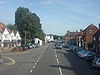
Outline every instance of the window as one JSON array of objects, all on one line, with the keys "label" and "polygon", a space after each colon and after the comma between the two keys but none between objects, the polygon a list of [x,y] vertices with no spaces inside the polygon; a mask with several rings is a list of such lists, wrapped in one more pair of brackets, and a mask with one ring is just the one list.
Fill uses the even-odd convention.
[{"label": "window", "polygon": [[94,35],[94,40],[96,40],[96,37]]},{"label": "window", "polygon": [[100,35],[98,38],[99,42],[100,40]]},{"label": "window", "polygon": [[17,38],[18,40],[18,35]]},{"label": "window", "polygon": [[5,39],[6,38],[9,36],[5,35]]},{"label": "window", "polygon": [[89,30],[89,33],[92,33],[92,30]]}]

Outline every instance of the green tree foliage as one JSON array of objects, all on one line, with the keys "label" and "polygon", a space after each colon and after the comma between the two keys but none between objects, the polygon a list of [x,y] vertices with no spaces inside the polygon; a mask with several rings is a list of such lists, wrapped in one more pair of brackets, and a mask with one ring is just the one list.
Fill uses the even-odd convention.
[{"label": "green tree foliage", "polygon": [[45,38],[43,37],[45,36],[43,31],[42,30],[41,23],[40,22],[40,18],[34,13],[30,12],[28,8],[20,7],[16,9],[18,10],[15,12],[15,24],[17,28],[17,29],[21,35],[22,38],[25,38],[25,31],[26,33],[26,39],[30,40],[36,37],[40,38],[41,39]]},{"label": "green tree foliage", "polygon": [[8,24],[6,25],[8,29],[9,28],[11,30],[16,30],[16,26],[12,24]]},{"label": "green tree foliage", "polygon": [[64,36],[54,35],[54,39],[59,40],[64,40]]}]

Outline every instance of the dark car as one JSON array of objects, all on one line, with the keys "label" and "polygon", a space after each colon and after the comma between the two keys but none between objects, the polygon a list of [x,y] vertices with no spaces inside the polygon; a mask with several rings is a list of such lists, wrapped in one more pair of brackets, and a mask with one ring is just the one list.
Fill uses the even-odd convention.
[{"label": "dark car", "polygon": [[76,54],[79,50],[80,51],[84,49],[80,47],[76,47],[78,48],[74,49],[74,51]]},{"label": "dark car", "polygon": [[23,46],[22,44],[23,50],[28,50],[30,48],[28,44],[24,44]]},{"label": "dark car", "polygon": [[56,49],[62,49],[63,47],[61,43],[58,43],[55,45]]},{"label": "dark car", "polygon": [[85,58],[86,61],[91,62],[97,57],[97,54],[96,53],[92,53],[87,56]]}]

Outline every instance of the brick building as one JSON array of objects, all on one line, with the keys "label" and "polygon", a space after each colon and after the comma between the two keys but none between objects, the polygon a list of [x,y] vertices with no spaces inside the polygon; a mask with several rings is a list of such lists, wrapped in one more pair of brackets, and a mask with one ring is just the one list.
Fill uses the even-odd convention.
[{"label": "brick building", "polygon": [[78,31],[74,32],[67,31],[67,33],[65,35],[65,41],[69,43],[70,44],[74,45],[78,45],[78,38],[79,32]]},{"label": "brick building", "polygon": [[[98,30],[98,29],[95,25],[91,24],[83,31],[83,40],[84,46],[86,49],[90,49],[90,46],[93,40],[93,36]],[[92,50],[92,47],[91,48]]]},{"label": "brick building", "polygon": [[95,51],[96,52],[100,53],[100,23],[99,25],[99,29],[93,36],[94,40],[93,38],[93,47]]}]

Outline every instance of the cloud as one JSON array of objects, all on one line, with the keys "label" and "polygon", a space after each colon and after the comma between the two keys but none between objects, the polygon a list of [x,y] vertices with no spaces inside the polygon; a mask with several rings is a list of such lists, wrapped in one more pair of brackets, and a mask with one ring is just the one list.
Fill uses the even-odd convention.
[{"label": "cloud", "polygon": [[[78,5],[76,5],[73,3],[66,1],[65,2],[64,0],[59,3],[62,4],[62,5],[67,7],[66,8],[78,14],[78,13],[81,14],[88,16],[93,17],[98,20],[100,17],[98,14],[95,14],[95,11],[91,10],[90,11],[88,7],[90,7],[87,5],[87,8],[82,7],[81,5],[85,5],[87,4],[80,3],[82,4],[80,5],[76,4]],[[94,3],[93,2],[89,3],[91,4],[90,6],[92,6],[92,4],[90,3]],[[87,1],[88,0],[86,0],[86,1]]]}]

